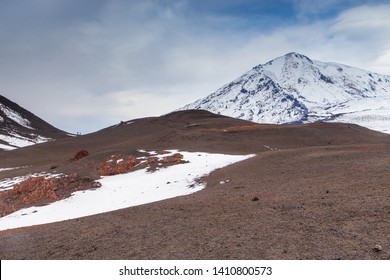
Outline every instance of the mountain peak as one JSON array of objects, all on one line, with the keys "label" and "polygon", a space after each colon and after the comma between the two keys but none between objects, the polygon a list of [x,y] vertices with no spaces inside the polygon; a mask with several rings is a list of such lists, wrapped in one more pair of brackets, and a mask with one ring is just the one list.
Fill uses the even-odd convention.
[{"label": "mountain peak", "polygon": [[292,52],[290,53],[289,53],[284,56],[286,60],[301,60],[309,62],[309,63],[313,63],[313,61],[308,57],[302,54],[296,53],[297,52]]},{"label": "mountain peak", "polygon": [[384,132],[390,132],[390,76],[382,75],[336,63],[327,63],[313,60],[302,54],[291,52],[254,68],[210,95],[184,107],[181,109],[203,109],[216,113],[261,123],[303,123],[323,121],[351,122]]},{"label": "mountain peak", "polygon": [[307,59],[309,59],[308,57],[302,54],[295,52],[291,52],[286,54],[285,53],[284,57],[289,58]]},{"label": "mountain peak", "polygon": [[313,61],[308,57],[305,55],[295,52],[291,52],[276,58],[272,60],[265,64],[269,64],[267,63],[278,60],[282,60],[286,61],[293,60],[305,60],[311,62]]}]

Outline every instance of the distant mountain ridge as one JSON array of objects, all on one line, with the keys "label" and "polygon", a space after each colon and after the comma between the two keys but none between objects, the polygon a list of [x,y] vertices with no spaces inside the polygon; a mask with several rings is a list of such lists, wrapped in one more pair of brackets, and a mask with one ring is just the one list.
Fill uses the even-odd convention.
[{"label": "distant mountain ridge", "polygon": [[67,133],[56,128],[22,107],[3,96],[0,95],[0,150],[10,150],[39,143],[50,141],[54,139],[67,137]]},{"label": "distant mountain ridge", "polygon": [[201,109],[220,114],[261,123],[281,124],[286,123],[308,123],[321,121],[354,123],[379,131],[390,133],[390,76],[375,73],[337,63],[328,63],[312,60],[304,55],[292,52],[263,64],[258,65],[238,78],[224,86],[208,96],[183,107],[178,110],[195,109]]}]

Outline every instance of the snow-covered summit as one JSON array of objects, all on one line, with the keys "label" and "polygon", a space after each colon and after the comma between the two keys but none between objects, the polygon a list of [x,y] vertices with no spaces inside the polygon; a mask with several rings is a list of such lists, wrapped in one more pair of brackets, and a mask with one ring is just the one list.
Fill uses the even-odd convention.
[{"label": "snow-covered summit", "polygon": [[337,63],[328,63],[312,60],[306,56],[292,52],[263,64],[258,65],[238,78],[208,96],[180,109],[203,109],[216,113],[261,123],[303,123],[321,121],[331,121],[355,123],[366,127],[384,132],[390,133],[390,77]]},{"label": "snow-covered summit", "polygon": [[0,150],[9,150],[44,142],[58,138],[65,137],[66,133],[52,126],[17,104],[0,95]]}]

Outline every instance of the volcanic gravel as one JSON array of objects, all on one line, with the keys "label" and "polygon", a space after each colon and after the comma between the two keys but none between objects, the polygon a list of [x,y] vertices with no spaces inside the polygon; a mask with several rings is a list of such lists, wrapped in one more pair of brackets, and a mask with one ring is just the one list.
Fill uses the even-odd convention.
[{"label": "volcanic gravel", "polygon": [[[74,173],[94,179],[99,177],[96,170],[100,163],[112,154],[137,155],[139,149],[152,150],[177,149],[181,150],[235,154],[258,154],[255,157],[215,171],[203,179],[207,182],[206,188],[194,194],[92,216],[61,222],[31,227],[0,231],[0,259],[390,259],[390,135],[378,133],[355,125],[332,123],[321,123],[309,125],[261,125],[217,115],[204,111],[183,111],[160,117],[142,119],[105,129],[95,133],[0,153],[0,168],[20,166],[24,168],[0,172],[0,179],[35,172],[55,170],[60,173],[69,174]],[[79,150],[88,150],[88,155],[77,160],[71,160]]]}]

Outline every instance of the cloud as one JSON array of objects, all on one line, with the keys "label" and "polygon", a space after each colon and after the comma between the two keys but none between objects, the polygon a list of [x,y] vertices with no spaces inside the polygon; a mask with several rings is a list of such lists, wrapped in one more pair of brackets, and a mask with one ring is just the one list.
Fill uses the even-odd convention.
[{"label": "cloud", "polygon": [[[271,15],[253,14],[247,18],[240,13],[234,15],[234,9],[238,9],[238,1],[231,0],[225,10],[222,4],[215,4],[209,9],[200,2],[184,1],[161,1],[155,0],[133,1],[61,1],[38,0],[30,2],[0,1],[0,92],[58,127],[73,132],[90,132],[112,124],[121,120],[166,113],[209,94],[256,65],[292,51],[300,52],[318,60],[338,62],[390,74],[389,55],[390,51],[389,24],[390,5],[360,6],[345,10],[335,16],[306,21],[298,21],[293,24],[278,24],[274,21],[264,25],[265,20],[259,20],[263,15],[266,20]],[[307,14],[331,9],[332,0],[326,1],[295,1],[296,8]]]},{"label": "cloud", "polygon": [[379,53],[379,55],[372,63],[372,69],[378,72],[380,72],[390,74],[390,45],[387,45],[387,48],[381,53]]},{"label": "cloud", "polygon": [[340,14],[334,21],[328,32],[334,45],[341,44],[342,49],[347,50],[345,55],[352,60],[351,56],[355,56],[355,58],[363,68],[367,68],[374,71],[379,71],[386,74],[390,74],[390,69],[378,69],[372,61],[381,61],[384,53],[390,51],[390,35],[386,30],[390,30],[390,20],[388,16],[390,13],[390,4],[385,5],[373,6],[362,6],[353,8]]},{"label": "cloud", "polygon": [[295,10],[298,18],[316,18],[323,17],[330,18],[334,16],[334,14],[340,11],[352,9],[355,7],[366,5],[378,5],[381,3],[386,3],[386,1],[378,0],[345,0],[341,1],[337,0],[286,0],[286,2],[291,2],[294,10]]},{"label": "cloud", "polygon": [[364,43],[371,40],[376,44],[379,43],[389,43],[390,35],[387,31],[390,26],[390,20],[389,15],[390,9],[390,5],[382,5],[380,6],[361,6],[346,11],[340,14],[336,19],[331,29],[335,33],[342,34],[349,40]]},{"label": "cloud", "polygon": [[[334,7],[341,2],[337,0],[293,0],[291,1],[293,4],[294,8],[297,12],[298,16],[303,17],[301,16],[320,14],[325,12]],[[353,2],[350,0],[346,0],[343,2]]]},{"label": "cloud", "polygon": [[171,98],[166,98],[166,96],[160,94],[143,92],[120,91],[110,93],[105,96],[106,101],[114,105],[105,108],[104,112],[111,116],[112,120],[118,122],[121,120],[127,120],[142,117],[157,116],[177,109],[176,104],[172,104],[172,99],[180,99],[183,103],[184,99],[182,95],[171,96]]}]

